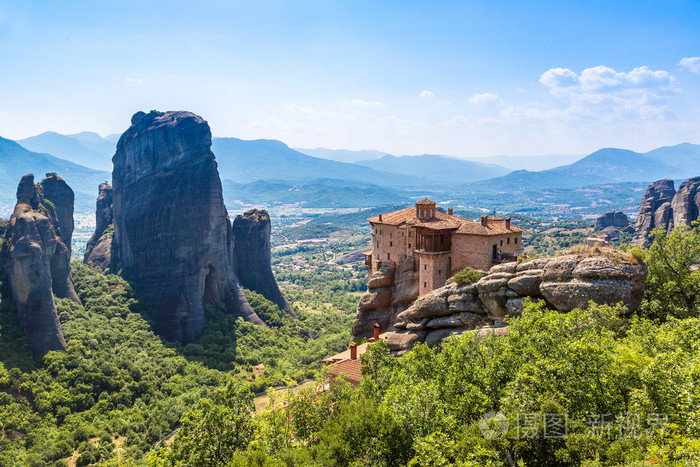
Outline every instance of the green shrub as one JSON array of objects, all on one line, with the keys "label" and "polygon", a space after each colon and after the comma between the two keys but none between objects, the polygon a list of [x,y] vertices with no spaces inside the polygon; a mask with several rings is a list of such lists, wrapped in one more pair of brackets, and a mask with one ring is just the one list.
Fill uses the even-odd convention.
[{"label": "green shrub", "polygon": [[454,281],[459,285],[466,285],[471,284],[476,282],[483,277],[485,273],[479,270],[469,267],[467,267],[457,273],[453,277]]}]

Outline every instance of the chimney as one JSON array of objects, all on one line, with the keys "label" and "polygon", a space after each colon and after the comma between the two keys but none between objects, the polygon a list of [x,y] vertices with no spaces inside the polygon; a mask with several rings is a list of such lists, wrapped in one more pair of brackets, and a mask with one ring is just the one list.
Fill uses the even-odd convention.
[{"label": "chimney", "polygon": [[380,327],[379,323],[375,323],[373,326],[373,338],[374,340],[378,340],[379,338]]},{"label": "chimney", "polygon": [[486,215],[482,215],[481,218],[481,225],[483,226],[487,226],[488,222],[488,216]]},{"label": "chimney", "polygon": [[357,344],[354,342],[353,341],[350,345],[350,359],[352,360],[356,360],[357,358]]},{"label": "chimney", "polygon": [[382,214],[379,214],[378,218],[379,216],[379,221],[382,222]]},{"label": "chimney", "polygon": [[505,227],[506,229],[510,229],[511,223],[511,219],[512,218],[509,217],[505,218]]},{"label": "chimney", "polygon": [[453,209],[454,208],[450,207],[448,209],[448,215],[453,215]]}]

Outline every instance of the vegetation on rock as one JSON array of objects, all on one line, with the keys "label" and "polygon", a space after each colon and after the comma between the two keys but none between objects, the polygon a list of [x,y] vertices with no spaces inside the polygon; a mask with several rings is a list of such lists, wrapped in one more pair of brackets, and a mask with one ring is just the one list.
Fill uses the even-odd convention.
[{"label": "vegetation on rock", "polygon": [[485,274],[484,272],[474,269],[470,267],[467,267],[457,273],[453,276],[454,282],[459,285],[466,285],[474,283],[481,279]]}]

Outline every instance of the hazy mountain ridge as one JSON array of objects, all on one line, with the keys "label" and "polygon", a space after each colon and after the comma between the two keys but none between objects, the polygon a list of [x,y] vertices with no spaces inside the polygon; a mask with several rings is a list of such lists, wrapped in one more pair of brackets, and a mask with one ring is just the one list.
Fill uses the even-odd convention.
[{"label": "hazy mountain ridge", "polygon": [[398,157],[388,154],[379,159],[359,161],[356,164],[383,171],[406,175],[419,175],[424,178],[441,183],[462,184],[468,182],[488,179],[504,175],[511,171],[507,168],[497,165],[471,161],[439,155],[403,156]]},{"label": "hazy mountain ridge", "polygon": [[83,132],[72,135],[64,135],[50,131],[31,137],[16,141],[23,147],[34,152],[50,154],[56,157],[70,161],[83,166],[97,170],[104,170],[111,171],[112,165],[111,158],[115,151],[115,144],[100,137],[97,133]]},{"label": "hazy mountain ridge", "polygon": [[218,162],[221,178],[240,183],[247,183],[259,180],[311,181],[320,178],[327,178],[390,186],[401,186],[405,184],[424,183],[419,178],[378,171],[367,167],[312,157],[290,148],[285,143],[275,140],[243,140],[236,138],[213,138],[212,149]]},{"label": "hazy mountain ridge", "polygon": [[560,166],[574,163],[586,156],[584,154],[552,154],[548,155],[520,156],[502,155],[487,157],[467,157],[466,160],[483,163],[499,165],[514,171],[519,170],[539,171],[551,169]]},{"label": "hazy mountain ridge", "polygon": [[388,154],[387,152],[372,150],[360,150],[330,149],[322,147],[312,149],[298,148],[292,148],[298,151],[309,156],[342,162],[352,163],[366,160],[378,159]]},{"label": "hazy mountain ridge", "polygon": [[[511,191],[534,190],[549,188],[572,188],[598,184],[628,182],[647,182],[663,178],[683,179],[692,177],[695,172],[700,171],[700,146],[688,143],[684,143],[676,146],[658,148],[648,153],[639,153],[629,150],[614,148],[605,148],[592,153],[572,164],[537,172],[532,172],[525,170],[516,171],[502,177],[475,183],[472,185],[501,191]],[[669,160],[678,163],[684,162],[683,168],[664,161]]]},{"label": "hazy mountain ridge", "polygon": [[91,169],[69,161],[46,154],[29,151],[14,141],[0,137],[0,209],[6,214],[12,210],[16,201],[15,195],[17,184],[23,175],[33,173],[37,180],[41,180],[47,173],[56,172],[75,191],[75,205],[77,211],[93,209],[98,187],[100,183],[111,179],[111,174],[108,172]]}]

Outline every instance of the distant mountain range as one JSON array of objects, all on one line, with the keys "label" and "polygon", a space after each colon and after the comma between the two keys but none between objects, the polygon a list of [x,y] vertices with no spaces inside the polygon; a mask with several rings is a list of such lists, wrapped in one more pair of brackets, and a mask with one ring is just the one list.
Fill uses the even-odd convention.
[{"label": "distant mountain range", "polygon": [[339,162],[353,163],[360,161],[378,159],[387,154],[386,152],[371,150],[361,150],[357,151],[341,149],[329,149],[321,147],[313,149],[294,148],[295,150],[307,155],[319,158],[333,160]]},{"label": "distant mountain range", "polygon": [[406,176],[394,173],[378,171],[367,167],[312,157],[290,148],[285,144],[276,140],[255,140],[251,141],[234,138],[213,138],[212,150],[216,157],[221,178],[240,183],[248,183],[258,180],[312,181],[321,178],[344,180],[386,186],[404,186],[408,184],[419,184],[423,182],[419,177]]},{"label": "distant mountain range", "polygon": [[21,177],[26,174],[31,173],[35,174],[35,182],[39,182],[47,173],[55,172],[65,180],[74,191],[77,211],[94,209],[99,184],[111,178],[111,173],[103,171],[94,170],[50,155],[33,152],[26,149],[14,141],[0,137],[0,210],[5,216],[13,210],[16,202],[16,190]]},{"label": "distant mountain range", "polygon": [[[259,204],[278,202],[293,203],[305,201],[307,207],[333,206],[360,207],[391,203],[405,203],[408,196],[449,188],[477,194],[483,190],[499,192],[518,192],[559,188],[576,188],[590,185],[629,182],[650,182],[663,178],[684,179],[700,175],[700,145],[687,143],[659,148],[643,153],[614,148],[605,148],[583,157],[572,155],[523,156],[501,156],[468,160],[436,155],[396,156],[377,151],[332,150],[323,148],[296,150],[277,140],[243,140],[235,138],[213,138],[212,150],[216,156],[227,199]],[[19,141],[27,150],[9,140],[2,140],[0,159],[0,187],[5,195],[0,197],[0,202],[13,202],[15,189],[21,175],[32,171],[39,177],[54,170],[67,180],[76,192],[76,197],[87,195],[92,207],[98,183],[110,178],[111,160],[119,135],[110,135],[104,138],[95,133],[86,132],[69,135],[48,132]],[[24,157],[17,156],[19,150],[25,150]]]},{"label": "distant mountain range", "polygon": [[517,170],[540,171],[554,168],[560,166],[573,163],[586,156],[582,154],[568,155],[560,155],[554,154],[552,155],[516,156],[501,155],[489,157],[477,158],[466,158],[466,160],[488,164],[494,164],[502,166],[511,170]]},{"label": "distant mountain range", "polygon": [[686,143],[675,146],[659,148],[644,154],[628,150],[613,148],[601,149],[572,164],[537,172],[521,170],[489,180],[474,183],[473,185],[500,191],[516,191],[537,190],[549,188],[572,188],[590,185],[623,182],[649,182],[664,178],[681,179],[688,178],[700,174],[700,146]]},{"label": "distant mountain range", "polygon": [[[573,163],[582,158],[584,154],[566,155],[551,154],[551,155],[519,156],[502,155],[489,157],[467,157],[437,156],[457,160],[476,162],[484,164],[500,166],[512,170],[518,170],[525,169],[531,171],[537,171],[549,169],[559,166]],[[342,162],[359,163],[380,159],[387,155],[394,157],[421,157],[419,156],[397,156],[385,152],[373,150],[362,150],[358,151],[321,148],[312,149],[295,148],[295,150],[311,156]]]},{"label": "distant mountain range", "polygon": [[64,135],[53,132],[46,132],[39,135],[16,141],[23,147],[31,151],[50,154],[93,169],[112,172],[112,163],[111,159],[115,152],[116,142],[101,137],[97,133],[85,132],[72,135]]},{"label": "distant mountain range", "polygon": [[507,168],[492,164],[487,164],[437,155],[407,156],[398,157],[387,154],[379,159],[359,161],[356,164],[387,172],[420,177],[436,182],[457,185],[469,182],[488,179],[504,175],[511,171]]}]

